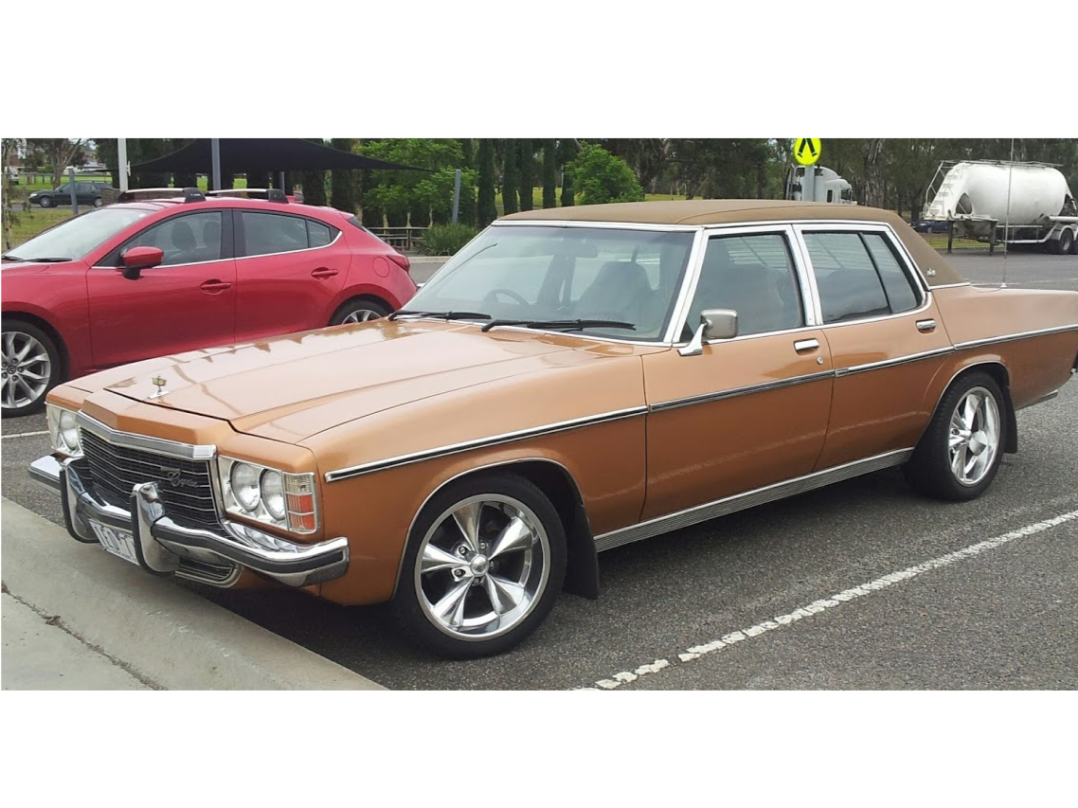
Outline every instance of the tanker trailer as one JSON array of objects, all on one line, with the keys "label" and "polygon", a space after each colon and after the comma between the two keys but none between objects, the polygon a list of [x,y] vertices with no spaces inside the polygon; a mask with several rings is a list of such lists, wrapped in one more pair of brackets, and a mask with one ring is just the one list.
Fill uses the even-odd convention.
[{"label": "tanker trailer", "polygon": [[942,163],[927,193],[924,220],[949,222],[953,236],[978,240],[992,244],[1033,245],[1057,254],[1070,253],[1078,251],[1078,206],[1063,174],[1051,165],[1041,163],[994,161],[966,161],[955,163]]}]

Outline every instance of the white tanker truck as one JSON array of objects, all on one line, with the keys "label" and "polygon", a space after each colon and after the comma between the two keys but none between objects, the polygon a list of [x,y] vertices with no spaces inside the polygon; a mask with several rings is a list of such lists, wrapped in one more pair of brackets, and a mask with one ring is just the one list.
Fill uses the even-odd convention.
[{"label": "white tanker truck", "polygon": [[952,236],[988,242],[993,248],[997,242],[1012,245],[1034,245],[1057,254],[1078,252],[1078,205],[1062,173],[1050,165],[1041,163],[993,161],[942,162],[926,194],[924,220],[950,222]]}]

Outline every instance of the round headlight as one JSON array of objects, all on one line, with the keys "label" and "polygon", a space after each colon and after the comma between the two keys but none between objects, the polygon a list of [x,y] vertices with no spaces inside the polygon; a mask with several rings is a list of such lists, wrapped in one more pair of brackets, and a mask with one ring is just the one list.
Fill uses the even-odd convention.
[{"label": "round headlight", "polygon": [[251,512],[257,508],[259,501],[259,478],[257,469],[245,463],[236,462],[232,466],[230,473],[230,486],[237,501],[244,510]]},{"label": "round headlight", "polygon": [[78,452],[80,449],[80,438],[75,416],[74,412],[67,410],[60,410],[58,425],[58,431],[60,438],[67,449],[73,452]]},{"label": "round headlight", "polygon": [[286,516],[286,504],[282,473],[268,469],[263,471],[260,480],[261,495],[263,504],[270,515],[276,520],[283,521]]}]

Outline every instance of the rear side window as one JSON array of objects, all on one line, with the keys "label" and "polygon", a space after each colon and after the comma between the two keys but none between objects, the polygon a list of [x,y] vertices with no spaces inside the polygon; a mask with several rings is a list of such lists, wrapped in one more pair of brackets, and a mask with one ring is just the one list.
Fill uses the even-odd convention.
[{"label": "rear side window", "polygon": [[332,243],[339,231],[323,223],[303,217],[246,211],[241,212],[243,221],[244,235],[244,255],[251,256],[290,252],[325,246]]},{"label": "rear side window", "polygon": [[858,233],[819,232],[803,234],[816,277],[825,324],[887,315],[910,310],[917,306],[918,298],[909,278],[883,235],[876,233]]}]

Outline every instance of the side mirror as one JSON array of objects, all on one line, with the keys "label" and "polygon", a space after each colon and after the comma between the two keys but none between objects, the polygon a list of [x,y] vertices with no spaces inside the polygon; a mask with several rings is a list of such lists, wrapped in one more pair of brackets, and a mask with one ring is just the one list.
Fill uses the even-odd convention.
[{"label": "side mirror", "polygon": [[140,277],[141,271],[161,264],[164,258],[163,250],[157,247],[145,246],[136,246],[124,252],[122,258],[124,266],[122,271],[125,278],[132,280],[136,280]]},{"label": "side mirror", "polygon": [[691,341],[678,351],[681,356],[693,356],[702,354],[703,342],[707,340],[723,340],[732,339],[738,335],[738,316],[736,311],[725,309],[714,309],[702,311],[700,319],[700,323]]}]

